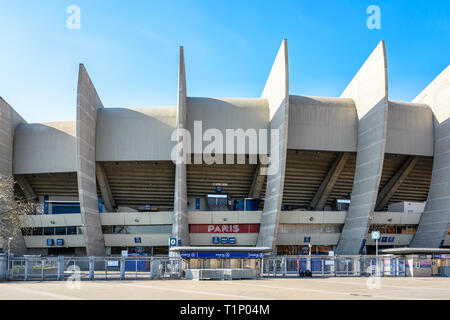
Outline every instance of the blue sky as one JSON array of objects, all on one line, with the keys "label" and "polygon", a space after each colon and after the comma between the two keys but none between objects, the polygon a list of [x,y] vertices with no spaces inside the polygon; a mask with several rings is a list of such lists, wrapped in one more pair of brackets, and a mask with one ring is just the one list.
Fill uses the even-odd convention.
[{"label": "blue sky", "polygon": [[[162,1],[22,0],[0,0],[0,37],[2,44],[0,52],[0,95],[7,101],[29,122],[43,122],[75,119],[76,89],[79,63],[84,63],[105,106],[110,107],[154,106],[175,105],[177,90],[178,45],[185,46],[188,95],[216,97],[259,97],[282,39],[288,38],[291,94],[326,96],[339,96],[362,64],[381,39],[386,41],[388,63],[390,99],[410,101],[450,63],[450,1],[405,1],[401,0],[381,1],[312,1],[201,0]],[[81,11],[81,30],[70,30],[66,27],[67,7],[73,4],[79,6]],[[381,12],[381,30],[369,30],[366,26],[368,5],[379,5]]]}]

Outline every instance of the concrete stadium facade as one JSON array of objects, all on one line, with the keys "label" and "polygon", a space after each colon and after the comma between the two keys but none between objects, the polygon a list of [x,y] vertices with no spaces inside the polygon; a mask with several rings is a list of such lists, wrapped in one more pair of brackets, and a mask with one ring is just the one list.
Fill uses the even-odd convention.
[{"label": "concrete stadium facade", "polygon": [[[4,100],[0,98],[0,175],[14,175],[17,181],[16,196],[38,200],[38,213],[23,221],[23,238],[15,240],[15,251],[46,254],[69,253],[93,255],[118,254],[123,249],[167,254],[168,238],[175,238],[182,246],[223,245],[212,241],[225,238],[229,245],[271,247],[274,254],[296,254],[310,244],[316,252],[333,251],[337,254],[357,255],[374,245],[369,231],[382,229],[383,246],[450,247],[449,223],[450,219],[450,150],[448,120],[450,113],[450,66],[445,69],[413,102],[389,101],[386,50],[384,42],[380,42],[339,98],[302,96],[289,93],[288,40],[283,40],[260,98],[213,98],[188,96],[183,47],[180,51],[177,105],[164,107],[120,108],[105,108],[84,66],[79,67],[76,121],[45,123],[27,123]],[[202,148],[194,150],[189,156],[200,158],[200,163],[174,163],[172,153],[178,141],[171,138],[175,129],[186,129],[194,133],[195,121],[201,121],[204,129],[216,128],[226,136],[226,129],[278,129],[278,141],[263,141],[268,151],[266,155],[276,157],[278,169],[275,174],[264,176],[265,163],[225,164],[209,164],[201,156]],[[204,205],[205,195],[226,189],[228,209],[216,210]],[[424,209],[414,212],[388,210],[391,205],[399,202],[426,203]],[[241,154],[247,160],[255,155],[250,145]],[[346,210],[336,208],[339,200],[348,200],[349,206]],[[246,211],[245,204],[256,199],[258,207]],[[238,151],[219,156],[236,158]],[[230,204],[244,201],[244,209]]]}]

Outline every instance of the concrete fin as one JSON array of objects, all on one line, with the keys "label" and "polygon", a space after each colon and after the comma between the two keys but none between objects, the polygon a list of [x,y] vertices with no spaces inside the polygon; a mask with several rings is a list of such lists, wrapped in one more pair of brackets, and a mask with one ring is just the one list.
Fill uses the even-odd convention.
[{"label": "concrete fin", "polygon": [[[450,187],[450,172],[441,169],[450,167],[450,159],[444,156],[450,149],[450,121],[448,120],[450,116],[450,65],[445,70],[438,75],[413,101],[415,103],[421,103],[426,104],[432,109],[434,117],[434,154],[432,176],[429,192],[425,209],[420,219],[418,229],[410,245],[412,247],[416,247],[439,248],[442,244],[446,237],[450,226],[450,195],[448,191]],[[447,223],[442,223],[442,221],[447,221]]]},{"label": "concrete fin", "polygon": [[[175,168],[175,181],[174,204],[172,234],[184,246],[189,246],[190,244],[187,201],[187,172],[186,163],[181,160],[181,156],[177,151],[177,162]],[[187,100],[186,83],[186,78],[184,52],[184,47],[180,45],[179,58],[178,87],[177,102],[177,129],[185,129],[186,127]],[[178,140],[178,144],[185,142]],[[183,150],[187,150],[184,147]]]},{"label": "concrete fin", "polygon": [[98,203],[89,196],[90,194],[97,195],[95,167],[96,153],[95,154],[96,131],[97,110],[104,107],[91,80],[83,64],[79,64],[79,70],[77,92],[77,114],[76,125],[77,147],[77,174],[80,208],[84,229],[83,235],[85,240],[86,250],[88,256],[105,256],[105,249],[104,238],[102,233],[101,224],[98,208]]},{"label": "concrete fin", "polygon": [[[363,241],[366,236],[375,207],[383,166],[386,141],[388,109],[388,94],[387,63],[385,45],[383,40],[378,45],[343,92],[340,98],[350,98],[354,100],[357,111],[358,125],[357,152],[356,167],[351,202],[341,236],[340,240],[336,249],[336,254],[358,254],[362,246]],[[358,224],[353,223],[358,217]]]},{"label": "concrete fin", "polygon": [[267,98],[270,112],[270,121],[271,137],[274,130],[278,130],[278,141],[271,141],[270,146],[270,164],[269,164],[266,188],[266,194],[262,216],[260,230],[257,241],[257,246],[272,247],[275,252],[276,247],[278,226],[283,196],[285,170],[287,153],[288,131],[289,103],[289,77],[287,40],[284,39],[279,50],[262,94],[262,98]]}]

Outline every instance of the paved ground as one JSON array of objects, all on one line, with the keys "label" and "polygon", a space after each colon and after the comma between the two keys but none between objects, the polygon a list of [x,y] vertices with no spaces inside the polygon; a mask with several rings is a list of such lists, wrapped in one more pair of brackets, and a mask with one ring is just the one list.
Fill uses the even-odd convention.
[{"label": "paved ground", "polygon": [[46,299],[147,299],[224,299],[228,300],[239,299],[362,299],[450,299],[450,278],[380,278],[379,287],[373,278],[318,278],[314,279],[272,279],[229,281],[156,280],[118,281],[80,281],[80,288],[68,288],[67,283],[59,281],[33,282],[6,282],[0,283],[0,300],[21,299],[41,300]]}]

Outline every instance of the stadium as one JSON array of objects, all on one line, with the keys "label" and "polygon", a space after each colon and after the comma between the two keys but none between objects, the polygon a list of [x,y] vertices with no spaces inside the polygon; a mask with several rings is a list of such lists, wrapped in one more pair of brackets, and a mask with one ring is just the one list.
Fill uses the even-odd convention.
[{"label": "stadium", "polygon": [[[169,246],[190,247],[242,247],[269,248],[267,255],[296,255],[308,250],[315,254],[359,255],[375,253],[375,244],[370,232],[381,231],[380,248],[450,248],[449,222],[450,218],[450,123],[450,67],[446,69],[411,101],[390,101],[385,43],[381,42],[364,62],[365,57],[354,63],[362,66],[339,98],[299,95],[289,90],[289,74],[302,71],[289,69],[287,40],[283,40],[260,97],[244,98],[193,97],[188,95],[185,71],[196,73],[184,63],[184,49],[180,46],[177,97],[177,105],[128,108],[105,108],[83,64],[79,66],[75,120],[66,122],[28,123],[4,100],[0,98],[0,174],[16,178],[15,197],[38,202],[36,212],[22,223],[22,235],[14,238],[11,249],[14,254],[97,256],[119,255],[124,251],[132,254],[169,255]],[[227,135],[227,130],[269,132],[266,136],[258,135],[258,149],[247,135],[244,147],[206,153],[210,139],[204,139],[208,132],[220,132],[226,144],[235,137]],[[178,151],[180,129],[190,132],[192,140],[182,140],[194,147],[183,159]],[[194,137],[195,123],[201,123],[203,143],[199,145]]]}]

